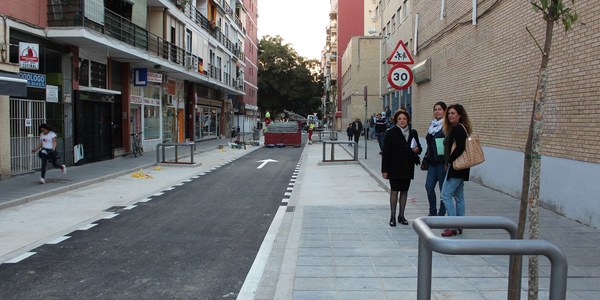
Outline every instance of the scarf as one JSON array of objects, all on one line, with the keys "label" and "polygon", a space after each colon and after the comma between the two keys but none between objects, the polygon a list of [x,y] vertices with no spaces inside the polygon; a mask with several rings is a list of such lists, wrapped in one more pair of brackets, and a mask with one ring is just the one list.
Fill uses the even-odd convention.
[{"label": "scarf", "polygon": [[443,120],[444,120],[443,118],[439,120],[433,119],[428,129],[428,133],[433,135],[441,130],[443,126]]},{"label": "scarf", "polygon": [[409,135],[410,131],[410,127],[408,126],[407,126],[404,128],[398,127],[400,128],[402,133],[404,136],[406,141],[408,142]]}]

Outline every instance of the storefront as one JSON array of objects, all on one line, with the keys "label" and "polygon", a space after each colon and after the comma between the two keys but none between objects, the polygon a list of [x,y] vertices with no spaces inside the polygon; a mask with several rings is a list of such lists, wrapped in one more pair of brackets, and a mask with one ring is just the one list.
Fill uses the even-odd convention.
[{"label": "storefront", "polygon": [[130,134],[137,133],[142,138],[143,148],[152,149],[162,141],[162,117],[161,94],[161,85],[149,83],[147,86],[131,86],[130,105]]},{"label": "storefront", "polygon": [[221,102],[207,99],[197,99],[195,110],[195,140],[219,138],[221,135],[221,125],[222,115]]}]

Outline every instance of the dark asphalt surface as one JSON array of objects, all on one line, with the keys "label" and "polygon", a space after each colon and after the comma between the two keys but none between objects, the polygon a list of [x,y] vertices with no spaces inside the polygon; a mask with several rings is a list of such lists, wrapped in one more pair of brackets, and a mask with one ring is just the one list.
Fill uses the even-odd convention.
[{"label": "dark asphalt surface", "polygon": [[[93,222],[98,225],[86,231],[78,230],[67,235],[72,237],[56,245],[44,245],[34,250],[36,254],[18,264],[0,264],[0,299],[235,299],[251,266],[285,192],[293,172],[302,152],[302,148],[269,149],[263,148],[189,182],[152,198],[150,202],[138,202],[133,210],[116,210],[118,216]],[[265,158],[279,161],[267,163],[262,169],[256,169]]]}]

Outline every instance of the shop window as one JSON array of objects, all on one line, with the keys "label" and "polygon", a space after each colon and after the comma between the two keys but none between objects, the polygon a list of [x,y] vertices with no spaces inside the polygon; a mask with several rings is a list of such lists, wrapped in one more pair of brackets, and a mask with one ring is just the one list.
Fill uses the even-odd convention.
[{"label": "shop window", "polygon": [[144,138],[147,140],[156,139],[160,138],[160,107],[156,106],[144,105]]}]

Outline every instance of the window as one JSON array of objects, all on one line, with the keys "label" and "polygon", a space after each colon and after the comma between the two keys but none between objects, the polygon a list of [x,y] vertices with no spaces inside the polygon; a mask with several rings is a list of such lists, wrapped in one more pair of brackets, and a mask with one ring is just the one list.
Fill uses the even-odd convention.
[{"label": "window", "polygon": [[186,30],[186,45],[185,45],[187,53],[192,53],[192,34],[191,30],[187,29]]},{"label": "window", "polygon": [[393,15],[391,19],[392,21],[392,25],[391,29],[394,30],[395,30],[396,26],[396,15]]},{"label": "window", "polygon": [[402,11],[402,17],[403,21],[407,16],[408,10],[408,1],[406,0],[404,0],[402,7],[403,8]]}]

